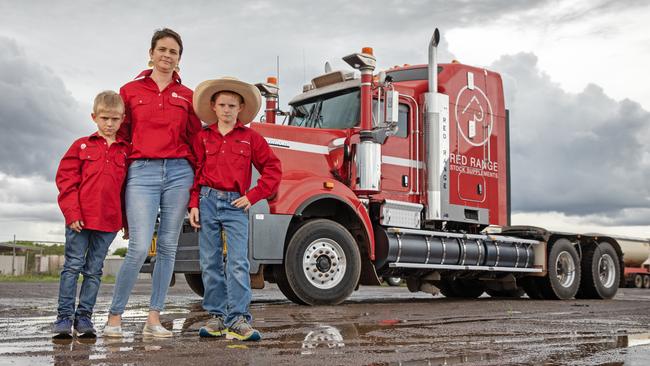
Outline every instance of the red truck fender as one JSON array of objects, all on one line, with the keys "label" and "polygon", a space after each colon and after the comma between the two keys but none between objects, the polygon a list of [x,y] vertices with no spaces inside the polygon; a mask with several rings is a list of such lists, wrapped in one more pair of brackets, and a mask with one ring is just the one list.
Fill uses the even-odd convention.
[{"label": "red truck fender", "polygon": [[[368,211],[361,200],[347,186],[333,179],[324,177],[315,177],[308,174],[288,174],[284,173],[276,198],[269,202],[271,212],[279,214],[302,215],[319,203],[331,200],[335,201],[356,217],[363,228],[362,232],[363,238],[353,235],[360,245],[360,249],[365,249],[370,260],[375,260],[374,232]],[[348,229],[351,223],[340,223]]]}]

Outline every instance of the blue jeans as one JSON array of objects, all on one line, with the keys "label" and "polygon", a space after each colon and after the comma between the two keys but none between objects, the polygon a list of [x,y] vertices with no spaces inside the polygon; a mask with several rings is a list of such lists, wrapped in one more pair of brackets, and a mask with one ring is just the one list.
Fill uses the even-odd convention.
[{"label": "blue jeans", "polygon": [[[58,318],[70,318],[82,316],[91,317],[96,300],[101,281],[103,265],[109,247],[117,233],[113,232],[105,232],[85,229],[78,233],[66,226],[66,239],[64,252],[65,258],[63,269],[60,276],[60,283],[58,303]],[[79,303],[75,312],[75,302],[77,291],[77,283],[80,272],[83,276],[79,298]]]},{"label": "blue jeans", "polygon": [[189,190],[193,182],[194,173],[186,159],[140,159],[133,162],[129,167],[125,192],[125,200],[129,231],[129,243],[127,253],[117,277],[110,309],[110,314],[119,315],[123,313],[140,270],[147,256],[151,243],[158,214],[160,214],[160,220],[157,232],[157,254],[153,273],[152,290],[150,301],[150,310],[162,311],[173,272],[178,240],[189,201]]},{"label": "blue jeans", "polygon": [[[248,213],[231,205],[231,202],[241,196],[238,192],[226,192],[202,186],[200,196],[200,222],[201,228],[199,236],[200,260],[204,290],[203,306],[205,310],[214,315],[223,317],[226,326],[232,326],[240,316],[250,322],[252,317],[248,310],[252,295],[250,285],[248,253]],[[227,245],[227,262],[225,270],[222,253],[223,245],[221,237],[221,230],[225,230]]]}]

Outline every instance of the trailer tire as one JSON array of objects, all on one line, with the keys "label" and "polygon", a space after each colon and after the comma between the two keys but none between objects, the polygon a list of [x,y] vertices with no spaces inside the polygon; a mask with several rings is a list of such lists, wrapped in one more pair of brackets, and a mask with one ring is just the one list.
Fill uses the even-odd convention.
[{"label": "trailer tire", "polygon": [[520,298],[526,293],[523,289],[518,287],[518,288],[511,290],[500,290],[486,289],[485,292],[492,297],[497,298]]},{"label": "trailer tire", "polygon": [[273,265],[273,274],[276,284],[282,293],[288,299],[293,302],[300,305],[306,305],[306,303],[299,298],[293,290],[290,285],[287,279],[286,270],[285,272],[284,264],[278,265]]},{"label": "trailer tire", "polygon": [[583,248],[581,264],[581,277],[580,286],[575,298],[596,299],[612,299],[616,294],[620,281],[620,268],[618,255],[612,245],[606,242],[602,242],[588,245]]},{"label": "trailer tire", "polygon": [[359,281],[361,269],[361,258],[359,249],[353,237],[340,223],[327,219],[315,219],[306,222],[294,233],[287,247],[284,266],[288,283],[299,299],[309,305],[336,305],[345,300],[355,289]]},{"label": "trailer tire", "polygon": [[581,273],[580,259],[577,251],[573,244],[566,238],[560,238],[553,242],[548,255],[548,275],[537,280],[542,294],[545,299],[564,300],[572,298],[576,295],[580,285]]},{"label": "trailer tire", "polygon": [[518,282],[524,290],[530,299],[534,299],[539,300],[544,299],[544,296],[541,291],[539,283],[538,278],[529,276],[523,278]]},{"label": "trailer tire", "polygon": [[643,276],[640,274],[635,274],[633,278],[633,283],[635,288],[643,288]]},{"label": "trailer tire", "polygon": [[643,288],[648,289],[650,289],[650,275],[644,275],[643,282]]},{"label": "trailer tire", "polygon": [[191,290],[202,298],[204,295],[204,286],[202,281],[202,277],[201,273],[195,274],[197,273],[185,273],[184,275],[187,283]]}]

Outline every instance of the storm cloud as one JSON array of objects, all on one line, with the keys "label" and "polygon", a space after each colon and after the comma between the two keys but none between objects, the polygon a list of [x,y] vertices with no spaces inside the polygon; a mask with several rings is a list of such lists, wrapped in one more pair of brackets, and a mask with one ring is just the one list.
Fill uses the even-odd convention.
[{"label": "storm cloud", "polygon": [[632,100],[613,101],[597,84],[590,84],[581,93],[567,93],[538,68],[536,55],[528,53],[502,57],[490,67],[503,75],[507,98],[507,106],[510,110],[512,195],[512,210],[523,212],[542,212],[555,211],[570,215],[585,215],[604,224],[615,225],[638,225],[650,221],[650,184],[650,152],[647,142],[650,137],[650,113]]},{"label": "storm cloud", "polygon": [[16,42],[0,36],[0,88],[3,92],[0,102],[0,126],[2,130],[0,137],[0,172],[15,176],[38,176],[52,181],[59,159],[76,136],[93,129],[82,126],[82,113],[77,102],[66,90],[62,81],[47,68],[30,60]]}]

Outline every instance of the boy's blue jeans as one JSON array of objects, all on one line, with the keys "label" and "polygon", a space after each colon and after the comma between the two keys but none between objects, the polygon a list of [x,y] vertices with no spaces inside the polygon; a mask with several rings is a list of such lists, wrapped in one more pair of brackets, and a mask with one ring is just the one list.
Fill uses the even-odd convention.
[{"label": "boy's blue jeans", "polygon": [[110,314],[121,315],[124,311],[140,270],[147,256],[150,247],[158,213],[160,213],[160,221],[157,232],[157,250],[152,282],[152,292],[150,300],[150,310],[162,311],[173,272],[178,241],[189,199],[189,190],[192,185],[194,174],[192,168],[186,159],[140,159],[133,162],[129,167],[125,192],[125,200],[129,231],[129,243],[127,253],[117,277],[110,309]]},{"label": "boy's blue jeans", "polygon": [[[109,247],[117,233],[113,232],[105,232],[85,229],[78,233],[66,226],[66,239],[64,252],[65,258],[63,269],[60,276],[60,283],[58,303],[58,318],[71,318],[82,316],[91,317],[100,286],[104,261]],[[77,291],[77,283],[80,272],[83,276],[79,298],[79,303],[75,312],[75,303]]]},{"label": "boy's blue jeans", "polygon": [[[203,308],[211,314],[223,317],[226,326],[233,326],[239,317],[243,317],[250,322],[252,317],[248,310],[252,295],[250,285],[248,253],[248,213],[241,209],[235,207],[230,203],[241,196],[238,192],[226,192],[202,186],[200,196],[200,221],[201,227],[199,236],[200,262],[204,287]],[[227,262],[225,270],[222,253],[223,245],[221,234],[221,230],[225,230],[227,245]]]}]

